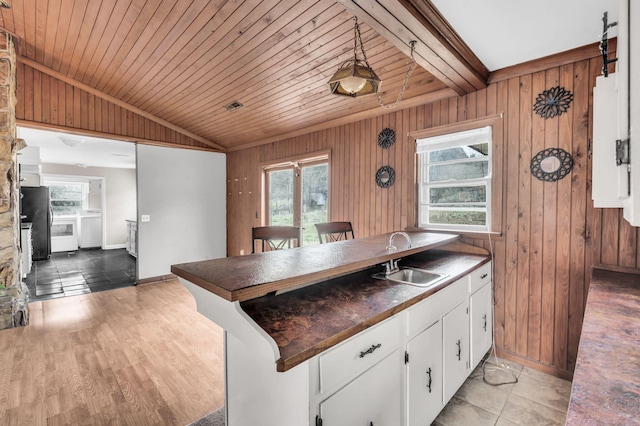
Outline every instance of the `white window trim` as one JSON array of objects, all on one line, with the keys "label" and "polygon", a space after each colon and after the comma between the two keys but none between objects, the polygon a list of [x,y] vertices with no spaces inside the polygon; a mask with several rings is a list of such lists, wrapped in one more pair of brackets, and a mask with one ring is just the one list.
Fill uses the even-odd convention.
[{"label": "white window trim", "polygon": [[[419,156],[418,187],[418,210],[417,214],[418,226],[433,229],[466,232],[489,232],[491,228],[492,206],[492,170],[493,156],[492,125],[478,128],[429,137],[416,140],[416,152]],[[429,204],[423,200],[425,187],[479,186],[478,184],[484,185],[486,189],[486,225],[442,224],[422,223],[423,208],[429,209]],[[424,174],[428,165],[428,160],[423,160],[423,154],[427,152],[474,144],[488,143],[488,174],[486,178],[471,179],[458,182],[454,181],[449,181],[429,183],[424,182]],[[456,160],[437,163],[441,165],[454,164],[460,162],[470,162],[476,160],[471,159],[460,161]],[[477,161],[484,160],[487,158],[479,157]]]}]

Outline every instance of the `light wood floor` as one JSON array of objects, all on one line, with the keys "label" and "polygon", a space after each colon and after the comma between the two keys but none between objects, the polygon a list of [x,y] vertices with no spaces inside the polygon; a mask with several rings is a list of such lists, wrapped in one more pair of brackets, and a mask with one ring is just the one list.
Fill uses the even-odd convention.
[{"label": "light wood floor", "polygon": [[30,305],[31,324],[25,327],[0,331],[0,425],[102,425],[185,425],[224,405],[223,381],[222,330],[197,312],[194,299],[178,281],[170,281],[34,303]]}]

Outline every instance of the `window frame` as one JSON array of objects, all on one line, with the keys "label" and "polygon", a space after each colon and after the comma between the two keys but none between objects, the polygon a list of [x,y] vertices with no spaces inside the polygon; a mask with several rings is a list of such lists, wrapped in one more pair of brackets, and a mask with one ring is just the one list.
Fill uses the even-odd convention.
[{"label": "window frame", "polygon": [[502,232],[504,201],[504,186],[505,182],[502,176],[502,165],[500,160],[504,154],[502,148],[504,133],[504,125],[503,114],[497,114],[483,117],[410,132],[409,137],[414,140],[417,149],[417,140],[424,139],[471,130],[487,126],[491,127],[492,138],[489,142],[491,153],[490,167],[491,171],[491,183],[486,187],[490,192],[490,201],[488,207],[487,226],[481,230],[467,226],[448,224],[440,224],[420,226],[420,216],[421,211],[420,200],[420,183],[421,163],[416,148],[415,155],[414,181],[415,185],[415,202],[414,206],[415,218],[415,226],[424,229],[431,229],[442,232],[453,232],[461,234],[473,235],[490,234],[500,236]]},{"label": "window frame", "polygon": [[[52,214],[55,216],[60,216],[77,215],[81,211],[87,209],[88,201],[87,203],[88,195],[88,183],[77,181],[66,180],[68,181],[61,181],[49,182],[48,185],[50,196],[50,203],[52,207]],[[75,213],[61,212],[56,211],[54,207],[54,201],[78,201],[76,200],[72,200],[55,198],[51,195],[53,191],[52,190],[54,186],[79,186],[81,189],[81,198],[79,207]]]}]

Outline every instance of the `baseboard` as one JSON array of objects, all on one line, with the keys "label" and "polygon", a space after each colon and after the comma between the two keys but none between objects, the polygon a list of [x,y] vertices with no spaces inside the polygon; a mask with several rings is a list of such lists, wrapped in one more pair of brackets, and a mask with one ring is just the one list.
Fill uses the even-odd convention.
[{"label": "baseboard", "polygon": [[114,244],[112,245],[107,245],[103,247],[103,251],[104,250],[121,249],[126,248],[126,244]]},{"label": "baseboard", "polygon": [[173,280],[179,278],[175,275],[173,274],[166,274],[168,275],[163,275],[159,276],[146,278],[138,280],[137,284],[140,285],[162,282]]},{"label": "baseboard", "polygon": [[534,360],[497,348],[496,350],[497,356],[507,360],[512,361],[541,372],[567,380],[571,381],[573,377],[573,372],[545,364],[541,363],[538,361]]}]

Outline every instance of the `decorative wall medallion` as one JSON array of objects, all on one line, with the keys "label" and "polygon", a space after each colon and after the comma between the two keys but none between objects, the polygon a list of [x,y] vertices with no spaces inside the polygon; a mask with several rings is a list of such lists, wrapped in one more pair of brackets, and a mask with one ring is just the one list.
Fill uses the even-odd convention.
[{"label": "decorative wall medallion", "polygon": [[395,172],[393,168],[389,166],[383,166],[377,170],[376,175],[376,184],[382,188],[387,188],[391,187],[394,183],[395,179]]},{"label": "decorative wall medallion", "polygon": [[542,181],[551,182],[555,182],[563,178],[572,170],[574,162],[572,156],[565,150],[558,148],[548,148],[537,153],[531,160],[530,169],[533,176]]},{"label": "decorative wall medallion", "polygon": [[378,144],[381,148],[386,149],[393,145],[395,143],[395,139],[396,135],[394,130],[390,128],[384,128],[378,135]]},{"label": "decorative wall medallion", "polygon": [[539,94],[533,107],[534,111],[542,117],[546,119],[558,116],[567,111],[573,98],[573,94],[562,87],[558,86],[546,90]]}]

